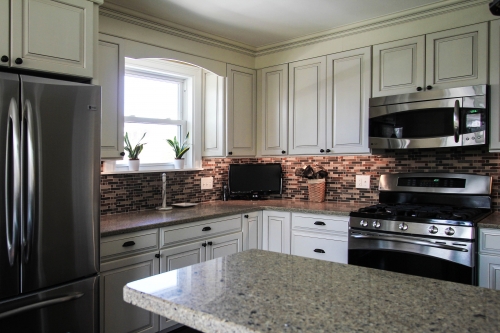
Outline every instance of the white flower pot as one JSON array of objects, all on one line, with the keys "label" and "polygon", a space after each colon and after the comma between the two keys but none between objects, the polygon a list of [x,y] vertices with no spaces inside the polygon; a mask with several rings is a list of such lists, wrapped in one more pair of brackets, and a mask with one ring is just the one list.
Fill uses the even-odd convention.
[{"label": "white flower pot", "polygon": [[136,160],[129,159],[129,171],[139,171],[140,161],[139,159],[134,159]]},{"label": "white flower pot", "polygon": [[177,169],[183,169],[184,167],[184,159],[174,159],[174,168]]}]

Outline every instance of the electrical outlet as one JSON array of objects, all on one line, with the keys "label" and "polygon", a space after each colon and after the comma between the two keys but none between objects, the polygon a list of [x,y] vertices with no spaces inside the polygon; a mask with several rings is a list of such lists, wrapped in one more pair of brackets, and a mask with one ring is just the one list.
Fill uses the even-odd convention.
[{"label": "electrical outlet", "polygon": [[370,175],[356,175],[356,188],[366,189],[370,189]]},{"label": "electrical outlet", "polygon": [[212,189],[213,187],[213,177],[202,177],[201,180],[201,189]]}]

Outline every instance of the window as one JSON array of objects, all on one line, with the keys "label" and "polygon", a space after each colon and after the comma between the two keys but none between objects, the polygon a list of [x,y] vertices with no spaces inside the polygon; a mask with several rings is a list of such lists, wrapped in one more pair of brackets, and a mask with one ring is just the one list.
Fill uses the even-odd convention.
[{"label": "window", "polygon": [[[170,63],[164,60],[154,59],[139,60],[126,58],[124,97],[124,133],[128,133],[131,144],[135,145],[146,132],[146,137],[140,142],[145,143],[144,148],[139,157],[141,162],[140,170],[161,170],[173,168],[174,153],[165,139],[172,139],[175,135],[178,140],[185,137],[186,133],[190,132],[190,138],[189,143],[192,149],[192,130],[188,120],[193,118],[193,108],[190,99],[193,95],[192,88],[192,77],[188,75],[184,76],[178,71],[184,67],[192,67],[201,72],[197,67]],[[186,169],[197,165],[193,159],[193,149],[184,155],[186,162]],[[126,155],[123,161],[117,162],[117,169],[128,170],[128,156]]]}]

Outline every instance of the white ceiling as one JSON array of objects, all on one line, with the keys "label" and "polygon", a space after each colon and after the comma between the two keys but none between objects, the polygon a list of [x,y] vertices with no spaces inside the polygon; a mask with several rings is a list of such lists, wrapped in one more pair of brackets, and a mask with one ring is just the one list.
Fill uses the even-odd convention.
[{"label": "white ceiling", "polygon": [[379,17],[445,0],[105,0],[106,3],[111,3],[138,12],[194,29],[256,47],[272,44],[328,30],[345,25]]}]

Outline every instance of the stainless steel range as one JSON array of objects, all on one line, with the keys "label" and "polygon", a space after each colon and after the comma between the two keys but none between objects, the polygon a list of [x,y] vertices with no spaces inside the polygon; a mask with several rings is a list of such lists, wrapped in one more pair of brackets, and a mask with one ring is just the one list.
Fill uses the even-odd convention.
[{"label": "stainless steel range", "polygon": [[379,188],[379,204],[363,208],[350,213],[348,264],[351,264],[438,279],[476,285],[476,224],[491,213],[491,177],[471,174],[427,173],[381,174]]}]

